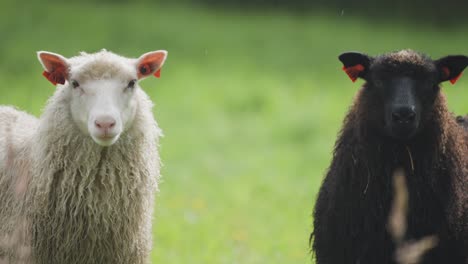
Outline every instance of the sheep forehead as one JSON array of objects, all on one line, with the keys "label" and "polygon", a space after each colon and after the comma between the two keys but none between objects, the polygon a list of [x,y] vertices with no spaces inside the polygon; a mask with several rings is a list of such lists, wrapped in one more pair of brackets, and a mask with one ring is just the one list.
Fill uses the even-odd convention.
[{"label": "sheep forehead", "polygon": [[104,50],[91,54],[89,54],[82,52],[79,56],[73,57],[69,59],[70,67],[70,72],[73,77],[80,80],[86,79],[86,80],[109,79],[132,79],[136,77],[135,60],[123,57],[108,51]]},{"label": "sheep forehead", "polygon": [[384,72],[388,74],[394,74],[414,76],[427,76],[427,74],[432,74],[435,70],[435,65],[433,61],[427,56],[423,54],[410,50],[402,50],[397,52],[377,56],[371,66],[372,70],[377,70],[377,72]]},{"label": "sheep forehead", "polygon": [[405,64],[419,66],[427,66],[429,62],[430,64],[430,59],[426,56],[423,54],[414,51],[409,49],[405,49],[407,50],[403,50],[383,55],[378,58],[378,61],[385,62],[391,64]]}]

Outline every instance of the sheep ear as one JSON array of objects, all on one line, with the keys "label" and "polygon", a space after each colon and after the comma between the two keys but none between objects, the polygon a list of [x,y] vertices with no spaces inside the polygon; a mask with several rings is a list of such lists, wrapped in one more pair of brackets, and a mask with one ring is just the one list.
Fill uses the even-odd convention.
[{"label": "sheep ear", "polygon": [[358,77],[361,78],[366,79],[369,68],[372,58],[367,55],[361,53],[355,52],[347,52],[340,55],[339,59],[343,64],[343,68],[342,68],[352,81],[355,82]]},{"label": "sheep ear", "polygon": [[53,53],[44,51],[37,52],[38,58],[44,69],[43,76],[47,78],[53,85],[60,84],[64,84],[68,77],[69,70],[69,66],[66,58],[58,54]]},{"label": "sheep ear", "polygon": [[149,52],[144,54],[138,59],[137,64],[137,68],[138,78],[140,79],[145,78],[153,74],[155,77],[159,78],[160,76],[160,71],[167,57],[167,51],[163,50],[159,50],[157,51]]},{"label": "sheep ear", "polygon": [[468,57],[463,55],[457,55],[453,56],[447,56],[435,61],[438,70],[440,75],[440,83],[448,80],[453,84],[459,79],[463,71],[468,65]]}]

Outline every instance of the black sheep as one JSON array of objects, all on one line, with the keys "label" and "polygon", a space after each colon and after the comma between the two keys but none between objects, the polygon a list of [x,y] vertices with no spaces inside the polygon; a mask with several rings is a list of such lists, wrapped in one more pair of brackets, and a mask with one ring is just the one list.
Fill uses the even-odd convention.
[{"label": "black sheep", "polygon": [[343,127],[337,140],[331,165],[320,189],[314,212],[314,230],[311,236],[311,242],[318,264],[367,264],[394,263],[394,245],[386,227],[392,199],[392,176],[395,169],[402,167],[405,171],[409,194],[407,239],[416,239],[429,235],[437,235],[439,244],[426,254],[422,263],[433,263],[468,264],[468,227],[467,208],[468,134],[447,109],[445,97],[440,91],[439,83],[449,80],[454,84],[468,63],[468,56],[448,56],[434,61],[422,54],[409,50],[405,50],[375,57],[353,52],[341,54],[339,58],[344,65],[344,70],[354,82],[358,77],[367,81],[358,93],[352,106],[344,121]]}]

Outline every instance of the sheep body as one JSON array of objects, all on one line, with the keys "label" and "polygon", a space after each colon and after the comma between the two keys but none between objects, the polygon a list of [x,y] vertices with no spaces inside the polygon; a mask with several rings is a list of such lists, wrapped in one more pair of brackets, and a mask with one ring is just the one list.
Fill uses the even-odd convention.
[{"label": "sheep body", "polygon": [[[38,143],[32,150],[33,156],[42,158],[32,165],[35,177],[31,181],[32,202],[34,210],[31,214],[34,232],[33,245],[39,263],[144,263],[151,247],[151,218],[153,203],[159,172],[159,158],[156,149],[160,131],[152,116],[150,99],[139,89],[138,95],[139,107],[132,128],[119,139],[115,145],[110,148],[103,148],[94,143],[91,138],[85,137],[67,122],[69,117],[65,108],[68,107],[64,90],[54,96],[42,116],[36,137]],[[52,253],[49,249],[57,249]]]},{"label": "sheep body", "polygon": [[[466,133],[446,107],[446,101],[443,93],[438,93],[431,111],[425,115],[424,127],[415,138],[404,144],[396,140],[383,136],[377,132],[376,127],[380,120],[376,118],[377,109],[381,108],[382,103],[375,99],[370,88],[365,84],[356,97],[354,103],[345,119],[333,153],[333,159],[319,193],[314,212],[314,230],[311,237],[318,264],[359,263],[394,263],[394,255],[395,246],[385,227],[388,220],[392,197],[392,176],[396,168],[402,167],[407,175],[409,198],[407,239],[417,239],[429,235],[436,234],[440,242],[437,247],[426,254],[422,263],[467,263],[467,241],[466,194],[468,165]],[[417,54],[410,53],[412,61]],[[423,57],[417,60],[424,64]],[[406,60],[404,56],[398,60]]]},{"label": "sheep body", "polygon": [[[17,231],[15,226],[18,221],[23,219],[21,246],[30,247],[30,255],[24,263],[39,264],[84,264],[88,263],[137,264],[147,263],[150,250],[152,245],[151,228],[154,195],[160,173],[160,163],[157,147],[161,132],[152,114],[152,102],[143,90],[135,88],[134,94],[137,104],[134,118],[121,135],[117,142],[110,147],[101,147],[89,135],[85,135],[74,123],[70,109],[71,88],[65,85],[58,86],[57,90],[49,100],[40,120],[11,108],[0,107],[0,191],[7,189],[10,192],[1,192],[0,199],[2,203],[0,219],[7,219],[9,224],[0,227],[0,235],[12,236]],[[117,73],[124,63],[118,64],[119,58],[105,50],[95,54],[82,54],[82,58],[70,59],[75,69],[83,65],[89,68],[90,62],[94,60],[97,71],[87,71],[88,78],[113,78],[112,74]],[[3,256],[13,263],[21,263],[19,253],[16,249],[4,250]],[[11,183],[16,177],[26,183],[20,194],[11,191],[15,185]],[[98,65],[107,64],[114,65],[108,71]],[[10,158],[22,167],[7,165]],[[19,208],[16,213],[12,212],[12,203]],[[119,62],[126,62],[125,58]]]},{"label": "sheep body", "polygon": [[0,106],[0,216],[0,258],[3,262],[16,264],[31,263],[30,256],[30,249],[29,230],[27,224],[25,213],[26,204],[25,199],[30,176],[30,152],[33,134],[38,125],[38,119],[24,112],[22,112],[12,107]]},{"label": "sheep body", "polygon": [[10,158],[8,154],[17,153],[26,146],[27,146],[38,124],[38,119],[35,117],[24,112],[18,110],[13,107],[5,106],[0,106],[0,173],[4,173],[8,162],[6,161]]}]

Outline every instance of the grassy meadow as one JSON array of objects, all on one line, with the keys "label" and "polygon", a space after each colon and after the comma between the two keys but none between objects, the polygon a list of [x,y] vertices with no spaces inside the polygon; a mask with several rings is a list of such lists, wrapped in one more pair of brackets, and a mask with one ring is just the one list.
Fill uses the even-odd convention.
[{"label": "grassy meadow", "polygon": [[[311,214],[317,192],[331,157],[333,144],[345,113],[362,81],[352,84],[342,71],[337,57],[342,51],[357,50],[373,54],[406,48],[423,51],[436,58],[449,54],[468,54],[468,36],[465,25],[435,28],[402,21],[372,21],[356,17],[344,10],[324,13],[314,12],[297,16],[279,11],[251,12],[156,4],[69,4],[58,2],[28,4],[0,2],[0,104],[14,105],[38,116],[54,88],[43,76],[35,52],[43,49],[70,57],[82,51],[92,52],[105,48],[120,54],[136,57],[150,50],[167,49],[169,55],[160,79],[152,78],[142,81],[141,85],[155,102],[154,113],[165,135],[161,142],[161,155],[164,164],[155,213],[153,263],[227,264],[232,263],[312,263],[312,255],[309,251],[308,238],[313,227]],[[468,75],[455,85],[443,84],[451,108],[456,113],[468,113]]]}]

